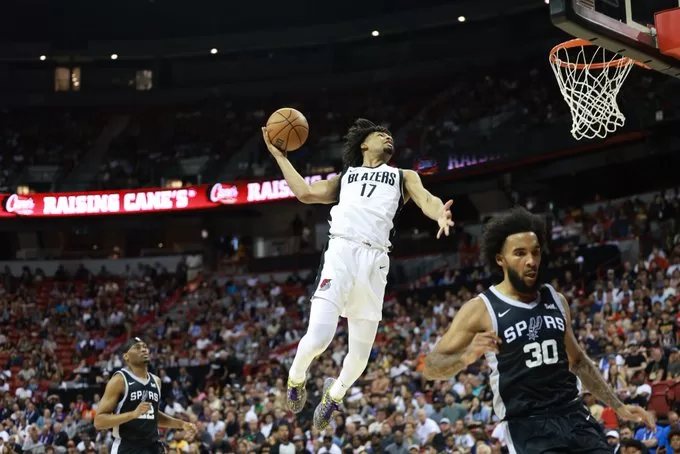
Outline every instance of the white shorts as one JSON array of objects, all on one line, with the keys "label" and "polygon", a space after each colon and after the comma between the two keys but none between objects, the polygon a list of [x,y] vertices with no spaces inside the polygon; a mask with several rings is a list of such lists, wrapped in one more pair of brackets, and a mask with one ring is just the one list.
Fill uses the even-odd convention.
[{"label": "white shorts", "polygon": [[390,262],[388,253],[384,250],[372,248],[366,245],[346,239],[334,237],[329,240],[328,248],[324,254],[317,279],[317,286],[312,298],[323,299],[335,305],[342,317],[378,321],[382,320],[382,310]]}]

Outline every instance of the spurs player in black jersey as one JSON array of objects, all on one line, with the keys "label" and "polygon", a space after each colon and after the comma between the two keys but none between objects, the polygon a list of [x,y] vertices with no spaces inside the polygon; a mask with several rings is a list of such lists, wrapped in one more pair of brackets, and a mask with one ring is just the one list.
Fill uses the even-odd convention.
[{"label": "spurs player in black jersey", "polygon": [[624,405],[605,381],[592,361],[580,347],[571,328],[570,309],[564,297],[547,284],[541,286],[540,275],[541,254],[545,251],[545,226],[543,220],[522,208],[516,208],[491,220],[485,227],[482,248],[485,259],[502,270],[504,279],[464,305],[454,319],[449,329],[426,359],[424,374],[429,379],[448,379],[478,360],[484,354],[492,371],[490,380],[494,395],[494,410],[497,416],[506,423],[506,437],[510,453],[531,454],[548,453],[612,453],[601,428],[579,397],[577,376],[591,393],[615,410],[621,419],[653,424],[650,415],[641,408]]},{"label": "spurs player in black jersey", "polygon": [[159,410],[161,391],[161,383],[159,378],[147,370],[150,358],[148,347],[140,338],[136,337],[127,341],[122,350],[126,367],[116,372],[107,384],[104,395],[99,404],[94,423],[97,430],[113,429],[114,441],[110,454],[158,454],[165,451],[159,440],[158,427],[186,430],[190,434],[195,433],[195,425],[169,416]]}]

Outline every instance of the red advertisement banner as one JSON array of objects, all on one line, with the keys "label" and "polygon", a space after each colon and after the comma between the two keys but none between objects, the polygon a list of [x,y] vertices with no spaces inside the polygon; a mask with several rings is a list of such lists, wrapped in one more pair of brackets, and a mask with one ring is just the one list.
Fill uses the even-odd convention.
[{"label": "red advertisement banner", "polygon": [[[210,185],[200,185],[177,189],[157,188],[59,193],[43,193],[23,195],[13,194],[0,194],[0,217],[53,217],[132,214],[207,209],[228,205],[233,205],[268,202],[289,199],[295,197],[284,179],[263,181],[231,183],[218,183]],[[310,183],[320,180],[332,178],[336,173],[304,177]]]}]

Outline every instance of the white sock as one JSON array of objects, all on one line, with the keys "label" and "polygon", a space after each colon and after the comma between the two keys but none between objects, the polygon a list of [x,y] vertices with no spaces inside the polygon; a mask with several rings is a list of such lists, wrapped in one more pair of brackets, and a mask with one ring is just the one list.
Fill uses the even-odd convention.
[{"label": "white sock", "polygon": [[345,385],[340,379],[337,379],[331,387],[329,394],[332,399],[337,401],[341,401],[344,397],[346,393],[350,386]]}]

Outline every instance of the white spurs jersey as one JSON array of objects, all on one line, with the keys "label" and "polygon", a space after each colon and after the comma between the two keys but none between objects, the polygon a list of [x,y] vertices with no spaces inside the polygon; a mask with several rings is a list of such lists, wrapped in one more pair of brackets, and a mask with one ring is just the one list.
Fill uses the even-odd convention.
[{"label": "white spurs jersey", "polygon": [[395,220],[403,204],[403,175],[402,170],[383,164],[375,168],[365,167],[350,167],[344,170],[341,178],[338,203],[330,210],[330,235],[361,241],[366,241],[372,244],[387,248],[391,246],[390,237],[395,225]]}]

